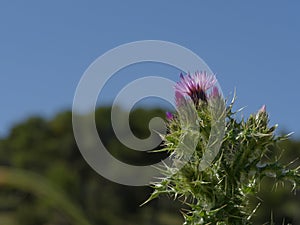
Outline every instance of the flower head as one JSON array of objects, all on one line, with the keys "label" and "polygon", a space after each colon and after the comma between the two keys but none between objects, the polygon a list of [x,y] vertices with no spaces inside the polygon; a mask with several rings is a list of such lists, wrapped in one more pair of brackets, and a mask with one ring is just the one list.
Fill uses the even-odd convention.
[{"label": "flower head", "polygon": [[212,87],[216,84],[217,80],[214,75],[210,75],[205,72],[197,72],[193,75],[188,74],[184,76],[181,73],[180,77],[180,81],[175,85],[175,92],[177,92],[183,95],[187,94],[193,101],[196,105],[198,105],[200,100],[204,102],[207,102],[207,95],[206,91]]}]

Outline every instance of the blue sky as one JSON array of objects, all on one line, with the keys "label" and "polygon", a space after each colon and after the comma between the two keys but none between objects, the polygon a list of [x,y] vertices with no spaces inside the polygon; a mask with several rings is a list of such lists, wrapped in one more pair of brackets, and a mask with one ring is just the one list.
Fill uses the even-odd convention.
[{"label": "blue sky", "polygon": [[[50,117],[61,110],[70,109],[77,84],[87,67],[98,57],[110,49],[129,42],[148,39],[163,40],[177,43],[190,49],[203,58],[216,75],[226,97],[236,88],[238,98],[236,108],[246,106],[245,115],[256,111],[262,104],[266,104],[273,124],[278,123],[281,129],[295,132],[295,137],[300,137],[300,125],[299,121],[300,109],[299,103],[300,91],[300,43],[300,1],[294,1],[198,1],[86,1],[15,1],[3,0],[0,4],[0,100],[2,104],[0,116],[0,135],[5,135],[12,125],[32,115],[40,115]],[[106,92],[99,99],[99,103],[108,104],[113,101],[114,95],[128,80],[125,72],[110,81]],[[157,66],[152,70],[148,64],[139,72],[165,74],[177,78],[178,74],[170,74],[171,70]]]}]

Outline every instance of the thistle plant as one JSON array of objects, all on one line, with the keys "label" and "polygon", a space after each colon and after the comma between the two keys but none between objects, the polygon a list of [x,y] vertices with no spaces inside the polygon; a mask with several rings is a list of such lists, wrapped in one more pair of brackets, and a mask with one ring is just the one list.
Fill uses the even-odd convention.
[{"label": "thistle plant", "polygon": [[194,74],[181,75],[180,80],[175,86],[175,96],[177,112],[173,114],[167,111],[167,134],[163,135],[162,151],[169,151],[171,160],[163,168],[159,168],[162,175],[153,185],[154,190],[148,201],[166,194],[186,204],[186,209],[182,211],[185,220],[184,225],[208,224],[231,225],[251,224],[251,218],[257,208],[249,206],[249,197],[257,194],[263,177],[273,177],[275,185],[281,182],[290,182],[294,191],[299,188],[300,180],[299,167],[291,169],[290,164],[285,165],[280,163],[278,159],[272,159],[268,157],[272,147],[288,136],[279,136],[274,134],[276,126],[269,126],[268,114],[264,105],[258,112],[251,115],[246,119],[236,119],[236,113],[233,109],[234,99],[227,105],[218,87],[216,77],[203,72],[198,72]]}]

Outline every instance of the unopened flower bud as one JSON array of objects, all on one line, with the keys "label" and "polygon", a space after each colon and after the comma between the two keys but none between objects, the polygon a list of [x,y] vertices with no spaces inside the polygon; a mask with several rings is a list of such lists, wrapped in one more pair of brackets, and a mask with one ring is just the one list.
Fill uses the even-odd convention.
[{"label": "unopened flower bud", "polygon": [[264,105],[259,109],[258,113],[266,113],[266,105]]},{"label": "unopened flower bud", "polygon": [[173,114],[170,112],[166,112],[166,117],[168,120],[172,120],[173,118]]}]

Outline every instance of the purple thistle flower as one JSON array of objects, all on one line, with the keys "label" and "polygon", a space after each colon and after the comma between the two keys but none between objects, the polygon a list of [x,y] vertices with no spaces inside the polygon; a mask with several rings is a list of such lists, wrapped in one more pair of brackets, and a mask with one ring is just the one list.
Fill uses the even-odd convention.
[{"label": "purple thistle flower", "polygon": [[166,116],[167,120],[172,120],[173,118],[173,114],[170,112],[166,112]]},{"label": "purple thistle flower", "polygon": [[207,103],[207,96],[206,91],[212,87],[216,84],[217,80],[214,75],[209,75],[205,72],[197,72],[193,75],[188,74],[184,76],[181,73],[180,77],[180,81],[175,85],[175,91],[183,95],[187,94],[193,101],[196,106],[198,105],[200,99],[201,100]]}]

